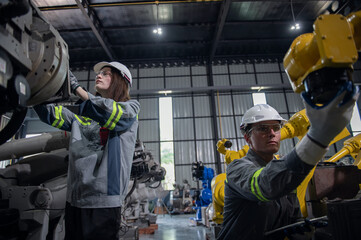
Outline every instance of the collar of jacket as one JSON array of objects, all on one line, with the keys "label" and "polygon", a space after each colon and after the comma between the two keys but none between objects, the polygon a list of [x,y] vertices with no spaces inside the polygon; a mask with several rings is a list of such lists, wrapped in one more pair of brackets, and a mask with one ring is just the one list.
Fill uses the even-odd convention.
[{"label": "collar of jacket", "polygon": [[263,167],[267,165],[267,162],[265,161],[259,156],[251,149],[249,149],[246,156],[251,160],[256,163],[261,167]]}]

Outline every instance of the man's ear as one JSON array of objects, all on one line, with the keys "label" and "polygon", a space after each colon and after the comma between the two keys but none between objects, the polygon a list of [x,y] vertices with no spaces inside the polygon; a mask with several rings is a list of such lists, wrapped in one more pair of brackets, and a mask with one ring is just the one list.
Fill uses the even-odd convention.
[{"label": "man's ear", "polygon": [[251,142],[249,133],[246,133],[244,136],[244,138],[249,146],[251,146]]}]

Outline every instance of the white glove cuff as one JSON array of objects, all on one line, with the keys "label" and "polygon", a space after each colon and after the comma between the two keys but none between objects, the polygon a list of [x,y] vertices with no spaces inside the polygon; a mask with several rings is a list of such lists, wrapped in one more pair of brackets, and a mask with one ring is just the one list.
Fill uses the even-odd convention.
[{"label": "white glove cuff", "polygon": [[314,142],[307,135],[296,145],[295,149],[297,154],[303,162],[304,162],[310,165],[316,165],[318,161],[320,161],[324,155],[328,150],[328,148],[323,148]]}]

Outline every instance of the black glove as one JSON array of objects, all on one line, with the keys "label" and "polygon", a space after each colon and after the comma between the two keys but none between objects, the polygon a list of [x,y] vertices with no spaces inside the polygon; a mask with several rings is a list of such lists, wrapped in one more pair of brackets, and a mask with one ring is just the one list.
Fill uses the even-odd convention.
[{"label": "black glove", "polygon": [[81,87],[80,84],[79,84],[77,79],[69,69],[69,73],[70,85],[72,93],[76,95],[76,89],[79,87]]}]

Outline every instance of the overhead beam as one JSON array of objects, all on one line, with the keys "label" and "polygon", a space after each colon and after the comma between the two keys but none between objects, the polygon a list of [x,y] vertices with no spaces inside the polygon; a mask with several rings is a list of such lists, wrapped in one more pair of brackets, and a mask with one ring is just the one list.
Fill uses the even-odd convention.
[{"label": "overhead beam", "polygon": [[[291,86],[287,83],[281,83],[283,84],[263,85],[243,85],[221,86],[214,86],[200,87],[184,88],[170,89],[166,89],[168,95],[171,94],[197,93],[203,93],[215,91],[223,92],[236,91],[245,91],[249,92],[250,91],[257,92],[260,90],[279,90],[283,89],[288,90],[292,90]],[[165,90],[149,90],[151,89],[138,90],[132,89],[131,92],[132,95],[164,95]]]},{"label": "overhead beam", "polygon": [[[101,3],[89,4],[89,7],[95,8],[106,7],[127,6],[142,5],[168,4],[178,4],[195,3],[199,3],[220,2],[223,0],[170,0],[165,0],[161,1],[155,0],[157,1],[150,1],[130,2],[119,1],[117,2],[109,2]],[[59,5],[55,6],[49,6],[37,7],[42,11],[65,10],[79,8],[76,6],[78,5]]]},{"label": "overhead beam", "polygon": [[[238,21],[226,22],[225,21],[224,26],[250,25],[255,25],[260,24],[258,25],[269,24],[288,24],[292,21],[280,20],[268,20],[270,21],[264,20],[247,20],[245,21]],[[164,28],[172,28],[176,27],[181,28],[212,28],[216,26],[216,23],[204,23],[202,24],[162,24],[163,29]],[[146,25],[121,26],[115,27],[102,27],[103,32],[104,31],[108,31],[127,30],[141,30],[145,29],[154,28],[154,24],[148,24]],[[83,32],[92,31],[92,29],[90,28],[76,28],[74,29],[61,29],[57,30],[61,33],[72,32]],[[308,25],[312,26],[314,22],[314,20],[302,20],[298,22],[300,22],[304,25]]]},{"label": "overhead beam", "polygon": [[[127,48],[132,47],[154,47],[156,43],[158,47],[160,45],[164,46],[167,45],[167,46],[174,45],[188,45],[199,44],[201,45],[208,44],[211,42],[205,41],[179,41],[175,42],[159,42],[135,43],[126,43],[126,45],[123,44],[113,45],[114,48],[119,48],[123,47]],[[88,47],[80,48],[82,47],[73,48],[69,48],[70,51],[82,51],[91,49],[95,50],[100,48],[96,46],[91,46],[93,47]]]},{"label": "overhead beam", "polygon": [[224,39],[219,42],[222,43],[230,43],[247,42],[251,42],[272,41],[282,41],[286,40],[288,41],[292,41],[296,38],[294,37],[269,37],[265,38],[251,38],[233,39]]},{"label": "overhead beam", "polygon": [[[290,0],[252,0],[252,2],[277,2],[290,3]],[[297,3],[314,2],[325,2],[325,0],[293,0],[292,3]],[[233,2],[250,2],[250,0],[233,0]],[[328,0],[328,2],[333,2],[333,0]]]},{"label": "overhead beam", "polygon": [[224,0],[222,3],[222,5],[219,13],[217,22],[214,36],[212,46],[210,51],[210,55],[209,57],[211,62],[214,57],[219,40],[222,32],[229,9],[230,6],[232,2],[232,0]]},{"label": "overhead beam", "polygon": [[[140,30],[152,28],[153,29],[154,28],[154,24],[149,24],[145,25],[137,25],[127,26],[107,27],[106,27],[101,28],[105,31],[109,31],[126,30]],[[203,24],[162,24],[162,28],[168,28],[166,27],[172,28],[176,28],[174,27],[180,28],[195,27],[199,28],[206,27],[210,28],[214,26],[216,24],[212,23],[207,23]],[[77,29],[64,29],[58,30],[60,33],[67,32],[89,31],[91,31],[91,29],[89,28],[84,28],[80,29],[76,28]]]},{"label": "overhead beam", "polygon": [[[277,37],[273,38],[253,38],[231,39],[223,39],[218,42],[221,43],[231,43],[250,42],[259,42],[266,41],[264,42],[275,41],[293,41],[295,37]],[[172,42],[156,42],[157,45],[168,46],[172,46],[179,45],[177,46],[190,45],[206,45],[212,43],[209,41],[174,41]],[[123,44],[113,45],[114,48],[129,47],[154,47],[155,42],[148,42],[144,43],[129,43]],[[96,46],[91,46],[93,47],[75,48],[69,48],[70,51],[81,51],[96,50],[100,48]]]},{"label": "overhead beam", "polygon": [[[203,1],[197,0],[164,0],[160,1],[156,0],[157,1],[149,1],[129,2],[123,1],[99,3],[89,4],[89,7],[93,7],[91,8],[98,7],[107,7],[122,6],[143,5],[166,4],[199,3],[220,2],[223,0],[201,0]],[[38,6],[38,8],[42,11],[64,10],[73,9],[78,9],[77,5],[73,4],[69,4],[68,5],[64,5],[42,6]],[[252,0],[252,2],[266,2],[264,1],[273,2],[281,2],[288,3],[291,1],[289,0]],[[293,3],[316,2],[325,2],[325,0],[293,0]],[[250,2],[250,0],[233,0],[233,2]],[[334,2],[331,0],[327,1],[330,2]]]},{"label": "overhead beam", "polygon": [[100,27],[99,20],[94,11],[90,8],[88,4],[89,4],[87,0],[83,0],[83,1],[87,7],[87,11],[81,3],[80,0],[75,0],[78,6],[78,7],[81,11],[96,37],[106,53],[110,60],[114,60],[115,59],[115,55],[108,46],[111,46],[107,42],[106,38],[102,32],[102,30]]},{"label": "overhead beam", "polygon": [[[165,57],[133,58],[126,58],[122,59],[122,63],[133,68],[134,66],[149,65],[162,66],[168,63],[172,66],[175,66],[174,62],[177,62],[179,66],[183,65],[182,61],[193,66],[197,66],[208,63],[208,56],[198,56],[197,58],[187,57],[180,59],[177,57]],[[266,53],[260,54],[250,54],[226,55],[217,55],[212,62],[217,61],[229,61],[229,63],[239,60],[242,63],[251,63],[258,59],[262,63],[262,59],[273,62],[281,62],[284,57],[284,53],[278,53],[274,54]],[[71,66],[73,68],[82,68],[92,66],[98,62],[97,60],[85,61],[75,61],[73,59]]]}]

